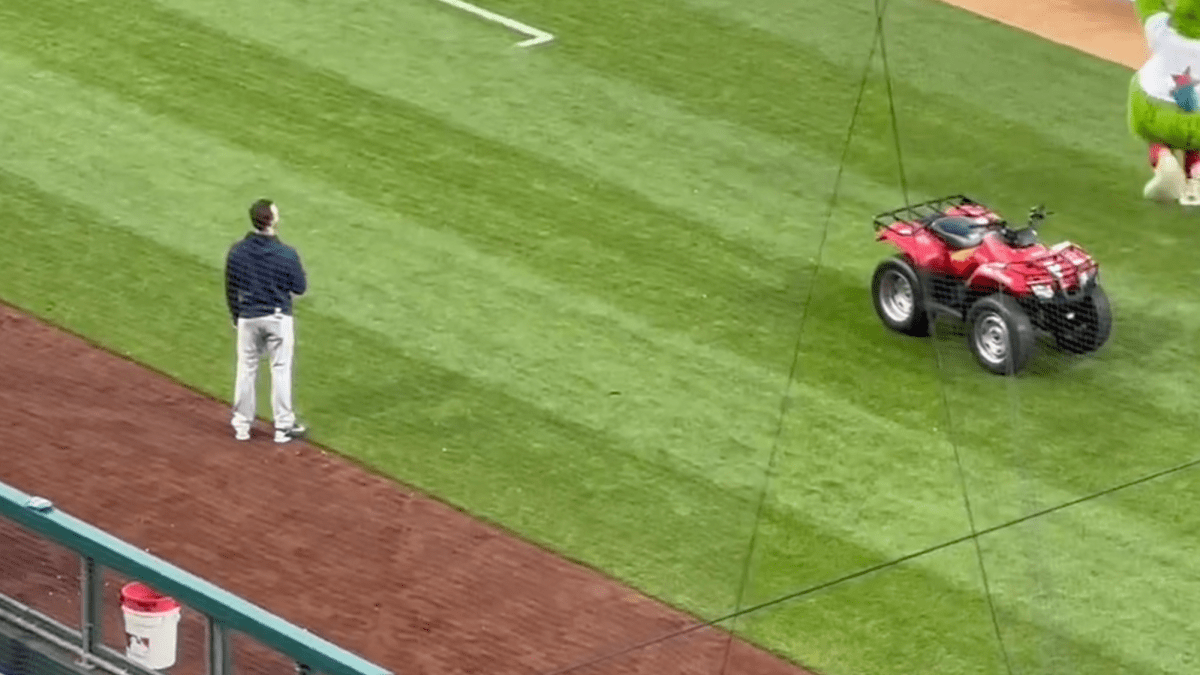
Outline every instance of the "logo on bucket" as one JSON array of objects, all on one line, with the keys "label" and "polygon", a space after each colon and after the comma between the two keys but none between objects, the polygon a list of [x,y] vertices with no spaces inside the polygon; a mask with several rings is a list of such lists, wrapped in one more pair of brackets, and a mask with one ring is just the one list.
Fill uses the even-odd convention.
[{"label": "logo on bucket", "polygon": [[136,663],[152,670],[161,670],[175,665],[177,646],[177,626],[181,616],[181,606],[173,599],[160,594],[137,582],[125,585],[121,591],[121,604],[127,640],[126,656]]},{"label": "logo on bucket", "polygon": [[129,638],[128,655],[140,658],[145,658],[149,651],[149,638],[126,634]]}]

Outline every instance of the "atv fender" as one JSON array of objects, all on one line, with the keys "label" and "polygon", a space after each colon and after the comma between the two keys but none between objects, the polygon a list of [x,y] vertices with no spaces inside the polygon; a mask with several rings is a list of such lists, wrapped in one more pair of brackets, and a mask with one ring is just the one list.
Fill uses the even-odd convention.
[{"label": "atv fender", "polygon": [[1013,289],[1017,281],[1014,277],[1006,272],[1002,263],[986,263],[979,266],[966,281],[966,285],[971,291],[988,293],[1005,289]]},{"label": "atv fender", "polygon": [[876,241],[884,241],[895,247],[906,259],[912,266],[919,270],[932,268],[936,266],[944,252],[938,244],[928,241],[922,241],[922,238],[930,236],[921,229],[905,223],[897,223],[882,229],[876,237]]}]

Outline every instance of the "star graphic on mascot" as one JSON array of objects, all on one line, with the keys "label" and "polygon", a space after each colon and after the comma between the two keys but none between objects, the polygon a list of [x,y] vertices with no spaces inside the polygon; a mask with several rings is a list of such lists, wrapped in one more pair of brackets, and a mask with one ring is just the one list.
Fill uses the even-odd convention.
[{"label": "star graphic on mascot", "polygon": [[1195,85],[1200,84],[1200,79],[1195,78],[1191,73],[1190,65],[1182,73],[1171,75],[1175,86],[1171,91],[1171,94],[1179,106],[1187,112],[1195,112],[1200,105]]},{"label": "star graphic on mascot", "polygon": [[1176,86],[1176,90],[1186,87],[1193,87],[1197,84],[1200,84],[1200,79],[1194,78],[1191,74],[1191,69],[1190,66],[1185,69],[1183,73],[1174,75],[1172,77]]}]

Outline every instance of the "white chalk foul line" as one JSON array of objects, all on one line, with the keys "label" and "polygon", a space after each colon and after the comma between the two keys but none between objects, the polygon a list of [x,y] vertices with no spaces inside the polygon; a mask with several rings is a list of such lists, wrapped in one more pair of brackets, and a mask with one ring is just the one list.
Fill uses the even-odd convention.
[{"label": "white chalk foul line", "polygon": [[492,12],[462,0],[437,0],[443,3],[470,13],[492,22],[497,23],[529,37],[530,38],[519,43],[518,47],[530,47],[553,41],[554,35],[510,18]]}]

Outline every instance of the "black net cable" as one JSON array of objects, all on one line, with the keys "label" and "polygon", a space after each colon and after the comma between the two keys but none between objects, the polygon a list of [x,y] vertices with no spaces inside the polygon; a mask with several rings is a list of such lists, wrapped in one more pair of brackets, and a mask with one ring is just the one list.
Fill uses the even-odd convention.
[{"label": "black net cable", "polygon": [[880,53],[889,108],[889,114],[897,161],[899,182],[906,207],[912,203],[910,199],[898,125],[898,116],[896,111],[890,67],[887,55],[884,20],[887,0],[875,0],[876,26],[876,40]]},{"label": "black net cable", "polygon": [[[981,543],[961,451],[955,432],[952,407],[946,382],[942,352],[935,334],[933,342],[939,374],[939,386],[945,415],[947,439],[952,449],[964,507],[967,518],[984,593],[991,623],[1008,675],[1013,675],[1012,664],[1004,638],[996,608]],[[1010,392],[1013,384],[1009,382]],[[1010,398],[1010,410],[1013,405]]]},{"label": "black net cable", "polygon": [[[830,197],[827,204],[813,270],[801,311],[788,374],[778,408],[777,421],[763,482],[758,498],[746,554],[742,563],[734,611],[714,621],[701,623],[580,663],[546,673],[546,675],[559,675],[650,646],[723,621],[734,621],[746,613],[743,608],[755,551],[757,547],[759,530],[779,452],[780,441],[785,427],[792,387],[798,368],[808,312],[820,270],[830,227],[837,203],[844,171],[860,113],[876,52],[880,48],[883,26],[880,14],[885,11],[888,0],[874,0],[876,9],[876,24],[871,46],[863,68],[857,95],[845,137]],[[730,626],[719,672],[723,675],[727,669],[734,637],[734,626]]]},{"label": "black net cable", "polygon": [[780,443],[790,407],[792,387],[798,370],[807,317],[822,264],[832,218],[837,205],[843,176],[877,49],[881,55],[891,128],[896,154],[899,186],[906,206],[911,204],[900,136],[891,71],[886,51],[885,22],[888,0],[874,0],[875,28],[827,206],[809,285],[802,306],[788,374],[778,410],[777,420],[745,556],[742,563],[734,610],[724,616],[690,625],[571,665],[542,673],[546,675],[563,675],[666,642],[702,629],[728,623],[720,673],[724,675],[728,668],[738,618],[857,579],[968,541],[973,543],[992,625],[1008,674],[1013,673],[1010,657],[1002,633],[980,540],[983,536],[1071,506],[1199,465],[1199,459],[1146,476],[982,530],[978,529],[961,451],[954,433],[952,414],[941,353],[935,342],[942,401],[948,425],[947,432],[953,451],[959,484],[970,530],[969,534],[824,582],[750,606],[744,606],[762,519],[779,455]]},{"label": "black net cable", "polygon": [[778,409],[777,419],[762,485],[758,496],[751,533],[741,568],[734,610],[727,632],[719,674],[723,675],[727,672],[736,630],[736,623],[743,607],[753,565],[753,558],[757,548],[759,530],[769,494],[778,459],[781,440],[790,408],[792,387],[799,367],[803,338],[812,301],[823,261],[830,228],[840,193],[841,183],[865,94],[876,50],[883,47],[883,28],[882,13],[886,8],[887,0],[875,0],[876,22],[871,46],[862,73],[854,107],[844,140],[843,147],[824,216],[812,273],[801,309],[788,372]]},{"label": "black net cable", "polygon": [[[968,522],[990,619],[997,643],[1008,675],[1013,675],[1012,663],[1000,623],[980,539],[977,535],[978,528],[961,451],[954,430],[953,410],[950,402],[941,350],[935,338],[934,346],[939,374],[939,386],[945,414],[947,437],[952,449],[964,508]],[[884,15],[879,0],[875,0],[875,7],[877,26],[875,33],[878,37],[892,133],[895,147],[899,181],[905,205],[911,205],[898,123],[892,78],[887,54]],[[1013,406],[1014,384],[1009,382],[1010,410],[1015,410]]]},{"label": "black net cable", "polygon": [[[945,416],[947,437],[953,452],[962,500],[967,519],[990,619],[996,640],[1008,675],[1013,675],[1013,669],[1008,649],[1004,639],[980,538],[962,455],[954,429],[953,409],[950,402],[941,350],[935,335],[934,346],[939,374],[938,380]],[[899,182],[906,207],[912,204],[909,195],[891,73],[886,48],[885,15],[880,0],[874,0],[877,26],[875,33],[879,44],[891,126],[897,162]],[[1015,403],[1011,398],[1014,394],[1013,383],[1009,381],[1010,409],[1015,411]]]},{"label": "black net cable", "polygon": [[1182,472],[1200,467],[1200,456],[1184,463],[1135,478],[1124,483],[1100,490],[981,530],[939,543],[917,551],[811,586],[753,605],[742,608],[736,612],[687,626],[574,664],[550,671],[545,671],[540,675],[562,675],[583,669],[644,649],[775,606],[806,597],[817,593],[923,557],[951,547],[1023,524],[1066,509]]}]

